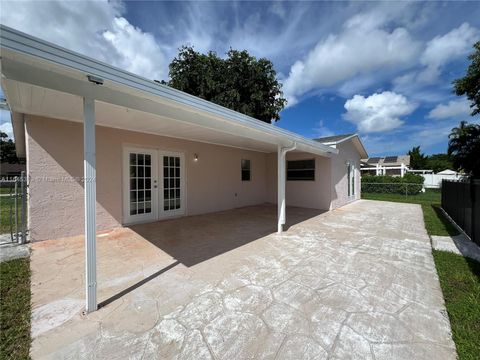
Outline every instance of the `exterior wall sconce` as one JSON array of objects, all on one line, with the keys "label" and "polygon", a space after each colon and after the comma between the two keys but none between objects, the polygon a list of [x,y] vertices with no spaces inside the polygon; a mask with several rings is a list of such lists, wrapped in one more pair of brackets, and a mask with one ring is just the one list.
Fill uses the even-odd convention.
[{"label": "exterior wall sconce", "polygon": [[198,160],[198,155],[196,152],[194,155],[194,161],[197,162]]}]

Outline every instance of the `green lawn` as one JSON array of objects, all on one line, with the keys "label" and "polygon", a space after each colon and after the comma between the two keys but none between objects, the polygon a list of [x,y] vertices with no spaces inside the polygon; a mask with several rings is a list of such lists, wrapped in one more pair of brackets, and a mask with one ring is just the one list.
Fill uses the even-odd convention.
[{"label": "green lawn", "polygon": [[460,360],[478,359],[480,352],[480,263],[470,259],[452,253],[434,250],[433,254],[443,293],[452,329],[453,338],[455,342]]},{"label": "green lawn", "polygon": [[[14,207],[14,200],[7,197],[0,196],[0,234],[9,233],[10,233],[10,206]],[[18,210],[18,215],[19,223],[20,225],[21,214],[20,210],[19,212]],[[21,199],[18,199],[18,202],[17,206],[21,206]]]},{"label": "green lawn", "polygon": [[31,296],[30,287],[30,273],[29,258],[25,259],[17,259],[0,263],[0,359],[29,359],[29,352],[31,339],[30,334],[30,300]]},{"label": "green lawn", "polygon": [[365,199],[386,201],[421,204],[423,210],[425,225],[427,232],[431,235],[447,236],[450,235],[458,235],[459,233],[455,226],[445,217],[440,207],[441,197],[440,191],[427,189],[425,193],[421,193],[417,195],[410,195],[406,196],[402,194],[362,193],[362,198]]}]

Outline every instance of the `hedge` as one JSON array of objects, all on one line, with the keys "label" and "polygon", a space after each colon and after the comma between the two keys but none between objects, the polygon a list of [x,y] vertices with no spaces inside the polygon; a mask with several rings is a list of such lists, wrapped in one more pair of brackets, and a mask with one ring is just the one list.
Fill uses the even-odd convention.
[{"label": "hedge", "polygon": [[362,192],[369,193],[388,193],[411,194],[417,194],[421,192],[423,188],[424,179],[422,176],[410,173],[406,173],[404,177],[383,175],[383,176],[368,175],[363,175],[361,179]]}]

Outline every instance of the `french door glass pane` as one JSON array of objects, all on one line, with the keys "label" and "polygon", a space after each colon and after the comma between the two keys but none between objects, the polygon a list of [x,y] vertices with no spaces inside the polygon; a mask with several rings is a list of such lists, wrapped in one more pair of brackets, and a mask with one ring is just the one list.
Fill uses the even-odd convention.
[{"label": "french door glass pane", "polygon": [[172,156],[164,156],[163,163],[164,185],[164,211],[170,211],[180,209],[181,205],[180,178],[181,174],[180,165],[180,157]]},{"label": "french door glass pane", "polygon": [[129,159],[130,177],[129,181],[130,185],[130,215],[147,214],[152,213],[151,198],[152,175],[151,170],[151,155],[139,153],[129,153]]}]

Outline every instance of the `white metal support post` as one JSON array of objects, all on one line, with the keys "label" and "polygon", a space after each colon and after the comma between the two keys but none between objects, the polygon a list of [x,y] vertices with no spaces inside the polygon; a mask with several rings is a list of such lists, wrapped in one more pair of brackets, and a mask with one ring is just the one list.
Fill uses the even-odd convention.
[{"label": "white metal support post", "polygon": [[95,100],[84,97],[84,183],[85,229],[86,283],[86,312],[97,311],[96,261],[96,161],[95,138]]},{"label": "white metal support post", "polygon": [[277,188],[277,195],[278,217],[278,233],[282,233],[283,229],[283,226],[286,222],[286,214],[285,193],[286,171],[286,153],[295,149],[296,147],[296,142],[292,147],[288,148],[282,148],[279,144],[277,149],[278,163],[278,173],[277,177],[278,183]]}]

